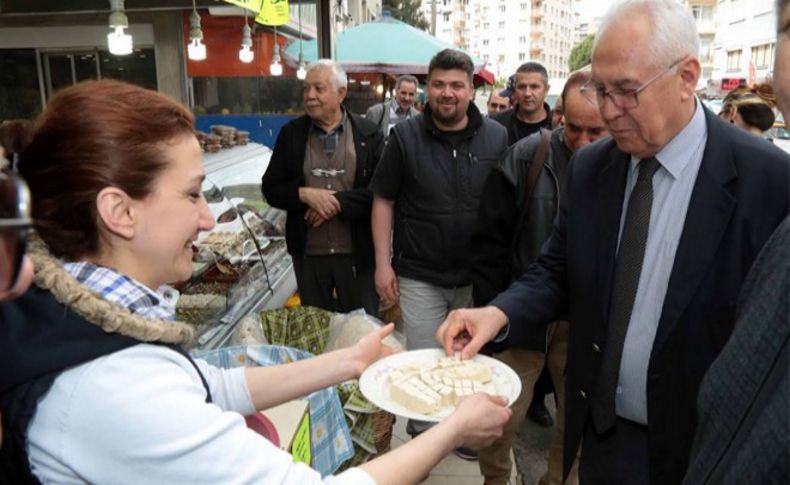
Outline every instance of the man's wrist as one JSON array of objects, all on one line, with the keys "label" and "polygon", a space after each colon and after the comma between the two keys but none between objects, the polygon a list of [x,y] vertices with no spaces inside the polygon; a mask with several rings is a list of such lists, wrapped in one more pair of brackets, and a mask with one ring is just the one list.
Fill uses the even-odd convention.
[{"label": "man's wrist", "polygon": [[498,331],[491,341],[494,343],[498,343],[502,342],[508,338],[510,325],[509,324],[509,319],[507,315],[501,308],[495,306],[491,306],[492,312],[494,316],[495,321],[499,327]]}]

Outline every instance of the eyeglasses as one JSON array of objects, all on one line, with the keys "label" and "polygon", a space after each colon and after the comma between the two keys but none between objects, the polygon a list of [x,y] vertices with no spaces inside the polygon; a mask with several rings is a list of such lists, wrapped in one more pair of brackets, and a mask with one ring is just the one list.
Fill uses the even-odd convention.
[{"label": "eyeglasses", "polygon": [[9,290],[16,284],[20,274],[24,257],[27,240],[32,224],[30,217],[30,198],[27,186],[23,180],[6,171],[0,171],[0,293]]},{"label": "eyeglasses", "polygon": [[622,89],[616,89],[608,91],[602,86],[589,82],[582,87],[580,91],[589,102],[594,105],[603,107],[605,103],[606,97],[609,97],[614,105],[621,109],[633,109],[639,106],[638,94],[664,75],[670,71],[688,57],[684,57],[674,62],[668,67],[653,77],[637,88],[624,90]]},{"label": "eyeglasses", "polygon": [[334,177],[345,174],[345,169],[332,169],[312,168],[311,171],[312,175],[318,177]]}]

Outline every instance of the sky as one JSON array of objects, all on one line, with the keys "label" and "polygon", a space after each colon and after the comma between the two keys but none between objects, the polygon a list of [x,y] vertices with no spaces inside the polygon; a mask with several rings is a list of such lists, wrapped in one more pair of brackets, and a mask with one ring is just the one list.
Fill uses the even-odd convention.
[{"label": "sky", "polygon": [[602,16],[614,2],[614,0],[579,0],[575,6],[576,10],[580,15],[580,20],[589,20],[597,16]]}]

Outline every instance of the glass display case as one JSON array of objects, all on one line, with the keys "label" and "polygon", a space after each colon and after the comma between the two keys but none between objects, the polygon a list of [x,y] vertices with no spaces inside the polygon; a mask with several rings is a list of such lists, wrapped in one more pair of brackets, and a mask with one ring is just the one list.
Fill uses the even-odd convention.
[{"label": "glass display case", "polygon": [[210,231],[200,234],[193,248],[193,274],[190,280],[177,285],[180,295],[176,309],[177,318],[196,326],[195,348],[206,350],[220,347],[226,344],[241,318],[250,313],[282,306],[297,289],[291,259],[287,252],[284,238],[286,213],[271,207],[263,200],[260,187],[261,179],[271,157],[271,150],[263,145],[251,143],[203,155],[206,177],[202,189],[217,225]]}]

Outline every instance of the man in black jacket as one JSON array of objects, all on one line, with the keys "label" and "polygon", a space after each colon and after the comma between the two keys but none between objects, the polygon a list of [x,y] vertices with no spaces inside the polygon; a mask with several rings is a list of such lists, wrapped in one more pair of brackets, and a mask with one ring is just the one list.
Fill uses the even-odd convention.
[{"label": "man in black jacket", "polygon": [[[387,146],[371,183],[374,194],[372,220],[376,257],[376,286],[382,300],[400,303],[408,349],[437,348],[434,334],[450,309],[471,305],[471,285],[467,244],[473,229],[485,179],[507,147],[507,135],[503,127],[482,115],[471,101],[473,65],[468,55],[450,48],[436,54],[429,65],[428,84],[428,104],[423,113],[399,124],[392,130]],[[411,423],[408,430],[413,433],[421,431]]]},{"label": "man in black jacket", "polygon": [[[482,197],[476,227],[471,240],[473,296],[476,306],[484,306],[502,292],[537,259],[541,247],[550,234],[565,184],[568,165],[572,154],[580,148],[609,134],[597,107],[587,101],[579,89],[590,80],[590,73],[581,71],[572,74],[566,82],[561,98],[565,107],[566,126],[550,132],[540,132],[518,141],[505,153],[501,165],[489,175]],[[513,414],[501,438],[480,452],[480,469],[487,485],[507,484],[512,466],[510,451],[516,433],[522,423],[533,396],[533,386],[547,363],[557,396],[557,427],[549,455],[548,471],[540,483],[553,485],[562,483],[562,434],[564,430],[564,372],[567,348],[568,322],[561,320],[550,324],[548,330],[535,329],[520,346],[492,348],[494,356],[515,370],[522,380],[522,393],[512,406]],[[527,176],[544,137],[550,137],[548,150],[525,213]],[[566,483],[579,483],[575,471]]]},{"label": "man in black jacket", "polygon": [[491,117],[507,128],[508,135],[508,145],[512,145],[517,141],[538,131],[542,128],[552,129],[551,107],[544,101],[549,89],[548,74],[544,66],[536,62],[526,62],[519,66],[515,75],[514,85],[500,92],[500,96],[508,97],[515,96],[515,106]]},{"label": "man in black jacket", "polygon": [[262,179],[263,194],[271,205],[287,211],[286,238],[288,250],[292,257],[302,303],[334,311],[347,312],[362,306],[368,314],[378,315],[378,301],[373,278],[373,249],[370,226],[371,192],[367,187],[383,147],[383,136],[375,124],[343,109],[342,103],[347,91],[346,73],[332,60],[319,60],[309,67],[304,84],[303,98],[307,114],[288,122],[280,131],[269,166]]}]

